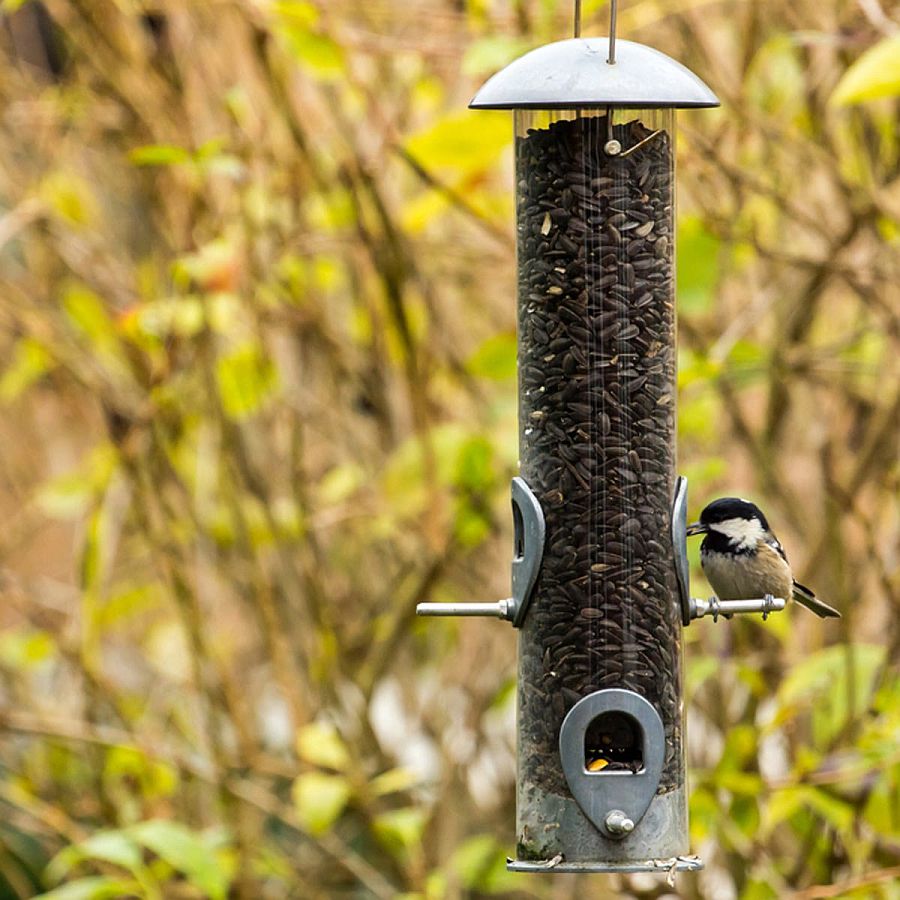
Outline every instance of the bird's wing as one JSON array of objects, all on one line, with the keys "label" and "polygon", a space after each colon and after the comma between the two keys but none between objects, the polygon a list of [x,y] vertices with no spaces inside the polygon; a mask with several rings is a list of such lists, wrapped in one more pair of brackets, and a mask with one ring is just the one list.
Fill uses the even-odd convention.
[{"label": "bird's wing", "polygon": [[785,552],[782,546],[775,535],[771,531],[767,531],[763,538],[764,542],[775,550],[785,562],[788,562]]}]

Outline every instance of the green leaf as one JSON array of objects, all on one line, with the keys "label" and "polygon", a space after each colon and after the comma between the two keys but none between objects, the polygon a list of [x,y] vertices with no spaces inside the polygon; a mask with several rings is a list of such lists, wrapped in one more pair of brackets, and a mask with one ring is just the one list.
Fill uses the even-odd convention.
[{"label": "green leaf", "polygon": [[702,655],[698,653],[688,656],[686,662],[685,684],[688,694],[692,695],[709,679],[721,671],[721,660],[709,655]]},{"label": "green leaf", "polygon": [[266,400],[276,391],[278,384],[278,376],[274,363],[264,353],[263,349],[257,344],[247,344],[219,358],[217,362],[216,373],[220,395],[225,413],[233,419],[247,418],[258,411]]},{"label": "green leaf", "polygon": [[318,503],[324,506],[330,506],[342,504],[351,498],[366,482],[366,476],[362,467],[355,463],[345,463],[333,467],[326,472],[318,482],[316,492]]},{"label": "green leaf", "polygon": [[774,791],[768,799],[762,812],[761,835],[767,838],[778,825],[789,820],[800,809],[806,804],[803,786],[796,785]]},{"label": "green leaf", "polygon": [[531,46],[529,42],[521,38],[510,35],[499,34],[482,37],[470,43],[467,48],[462,59],[461,68],[462,73],[467,76],[480,76],[494,72],[505,66],[527,51]]},{"label": "green leaf", "polygon": [[768,881],[760,880],[749,880],[740,895],[740,900],[779,900],[779,893]]},{"label": "green leaf", "polygon": [[56,644],[51,634],[45,631],[32,628],[28,626],[21,625],[0,631],[0,663],[9,668],[26,671],[37,667],[54,656],[56,652]]},{"label": "green leaf", "polygon": [[343,77],[346,70],[346,60],[344,51],[340,44],[324,32],[320,25],[320,14],[314,4],[298,0],[291,2],[275,2],[271,8],[276,18],[275,32],[280,36],[297,62],[311,74],[324,82]]},{"label": "green leaf", "polygon": [[78,228],[90,224],[96,215],[97,207],[90,185],[69,170],[53,172],[47,175],[40,184],[39,194],[58,218],[67,225]]},{"label": "green leaf", "polygon": [[748,724],[738,724],[728,730],[725,746],[716,772],[738,771],[756,757],[758,745],[757,733],[754,727]]},{"label": "green leaf", "polygon": [[721,364],[701,354],[686,351],[680,354],[678,377],[678,388],[683,390],[696,384],[709,382],[714,380],[720,375],[722,368]]},{"label": "green leaf", "polygon": [[182,337],[191,337],[201,332],[205,325],[204,305],[199,298],[191,296],[179,296],[155,299],[141,305],[136,312],[137,327],[143,334],[163,339],[175,335]]},{"label": "green leaf", "polygon": [[346,70],[346,62],[343,48],[335,41],[325,34],[292,24],[284,24],[277,29],[298,63],[310,73],[321,81],[332,81],[342,77]]},{"label": "green leaf", "polygon": [[493,447],[490,441],[485,436],[473,436],[462,444],[459,448],[452,480],[454,485],[470,492],[479,494],[489,490],[494,483],[493,460]]},{"label": "green leaf", "polygon": [[729,813],[733,825],[748,838],[759,832],[760,817],[759,800],[758,795],[747,794],[734,796]]},{"label": "green leaf", "polygon": [[462,548],[470,548],[475,547],[484,542],[490,534],[491,528],[490,522],[482,511],[468,498],[461,497],[455,499],[453,506],[453,532],[454,538]]},{"label": "green leaf", "polygon": [[191,153],[183,147],[172,145],[145,145],[131,150],[128,155],[130,161],[137,166],[162,166],[184,164],[192,161]]},{"label": "green leaf", "polygon": [[0,380],[0,399],[6,402],[14,400],[39,379],[50,367],[53,359],[44,347],[32,338],[25,337],[16,342],[11,362]]},{"label": "green leaf", "polygon": [[508,333],[493,336],[484,341],[468,359],[466,366],[470,373],[476,376],[496,380],[508,380],[516,377],[517,369],[517,345],[515,333]]},{"label": "green leaf", "polygon": [[72,325],[94,345],[107,348],[116,343],[117,339],[115,327],[102,299],[91,290],[82,285],[73,285],[64,293],[63,306]]},{"label": "green leaf", "polygon": [[213,851],[204,844],[196,834],[180,823],[162,819],[143,822],[129,828],[127,833],[136,841],[154,853],[186,877],[188,881],[212,900],[223,900],[227,895],[230,880]]},{"label": "green leaf", "polygon": [[900,779],[900,772],[896,767],[882,773],[873,786],[864,810],[864,820],[881,835],[896,837],[900,834]]},{"label": "green leaf", "polygon": [[158,606],[161,600],[165,595],[159,584],[155,583],[119,586],[113,589],[104,601],[102,609],[98,611],[98,616],[104,626],[114,626],[120,622],[148,611]]},{"label": "green leaf", "polygon": [[405,148],[425,167],[449,170],[460,176],[483,172],[495,162],[503,150],[511,143],[513,135],[508,116],[502,113],[487,113],[483,111],[463,111],[450,114],[408,140]]},{"label": "green leaf", "polygon": [[85,859],[92,859],[114,864],[132,872],[141,868],[142,862],[140,847],[123,831],[103,831],[96,833],[85,840],[65,848],[53,858],[47,868],[47,876],[54,881],[60,881],[72,868]]},{"label": "green leaf", "polygon": [[489,868],[497,849],[497,842],[493,836],[486,834],[481,834],[468,839],[454,851],[451,862],[452,868],[459,876],[463,886],[470,890],[476,890],[481,889],[485,871]]},{"label": "green leaf", "polygon": [[299,757],[308,763],[333,769],[339,771],[343,771],[349,768],[351,764],[350,754],[336,729],[333,725],[326,723],[312,723],[299,729],[297,736],[297,749]]},{"label": "green leaf", "polygon": [[802,810],[810,811],[834,827],[838,833],[843,833],[852,827],[856,814],[854,806],[817,787],[806,785],[796,785],[776,791],[770,798],[763,812],[761,834],[767,838],[777,825],[790,819],[798,812]]},{"label": "green leaf", "polygon": [[720,820],[722,813],[717,796],[712,791],[702,788],[695,788],[690,792],[689,805],[689,818],[692,840],[698,842],[710,835],[715,835],[720,827]]},{"label": "green leaf", "polygon": [[849,67],[841,78],[831,96],[830,102],[839,105],[853,104],[875,99],[900,95],[900,34],[894,34],[885,38],[869,49]]},{"label": "green leaf", "polygon": [[399,857],[406,857],[412,849],[420,843],[427,819],[427,813],[423,809],[416,807],[407,807],[387,812],[377,817],[373,824],[373,829],[376,836],[386,848]]},{"label": "green leaf", "polygon": [[852,804],[838,798],[821,789],[814,787],[808,787],[805,792],[806,805],[814,811],[821,818],[833,827],[838,834],[845,834],[851,829],[856,816],[855,808]]},{"label": "green leaf", "polygon": [[506,871],[506,855],[503,848],[492,835],[482,834],[470,838],[457,847],[452,856],[449,864],[451,869],[456,873],[463,887],[472,892],[481,893],[503,893],[515,891],[517,886],[514,874]]},{"label": "green leaf", "polygon": [[677,241],[677,259],[676,272],[678,309],[686,313],[701,313],[706,311],[712,306],[713,292],[718,280],[718,264],[717,259],[720,241],[708,231],[699,217],[686,216],[679,219]]},{"label": "green leaf", "polygon": [[36,496],[37,505],[45,514],[55,518],[63,519],[81,515],[93,500],[106,489],[118,463],[118,459],[114,448],[108,444],[101,444],[93,449],[77,471],[61,475],[46,482],[39,489]]},{"label": "green leaf", "polygon": [[407,769],[401,768],[394,768],[377,776],[370,781],[368,786],[370,793],[376,796],[383,796],[408,790],[416,785],[419,780],[415,774]]},{"label": "green leaf", "polygon": [[139,885],[134,881],[118,879],[106,876],[96,876],[81,879],[68,883],[38,896],[35,900],[105,900],[139,895]]},{"label": "green leaf", "polygon": [[292,794],[296,810],[302,824],[311,833],[316,835],[325,833],[340,816],[351,796],[351,787],[346,777],[316,772],[301,774],[294,782]]},{"label": "green leaf", "polygon": [[780,32],[767,39],[755,54],[744,79],[743,92],[754,108],[778,115],[788,122],[802,109],[806,80],[806,74],[800,60],[800,47],[792,34]]},{"label": "green leaf", "polygon": [[141,796],[147,800],[172,796],[178,790],[179,784],[178,771],[172,765],[147,758],[145,754],[133,747],[120,745],[108,748],[103,765],[102,777],[105,786],[113,793],[118,790],[120,784],[139,788]]},{"label": "green leaf", "polygon": [[746,339],[742,339],[735,342],[727,355],[729,371],[735,373],[740,369],[745,373],[740,382],[747,383],[746,373],[754,373],[759,377],[765,374],[765,367],[770,351],[764,346]]},{"label": "green leaf", "polygon": [[[847,720],[851,698],[856,715],[861,714],[866,708],[885,655],[885,648],[877,645],[854,644],[829,647],[817,652],[798,663],[783,679],[777,692],[778,710],[770,726],[775,728],[794,717],[801,710],[808,710],[813,713],[817,739],[827,743],[840,729]],[[848,695],[848,685],[853,685],[854,694],[852,698]],[[848,670],[849,666],[853,667],[852,678]]]},{"label": "green leaf", "polygon": [[730,771],[716,772],[714,778],[716,787],[725,789],[736,795],[757,798],[763,787],[763,781],[758,775],[748,772]]}]

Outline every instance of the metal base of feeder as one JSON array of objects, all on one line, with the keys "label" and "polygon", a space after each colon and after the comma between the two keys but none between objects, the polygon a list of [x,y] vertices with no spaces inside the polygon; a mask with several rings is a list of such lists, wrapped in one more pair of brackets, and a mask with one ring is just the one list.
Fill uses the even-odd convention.
[{"label": "metal base of feeder", "polygon": [[[567,865],[593,864],[597,861],[616,867],[656,860],[692,859],[688,831],[686,785],[655,795],[646,812],[631,833],[616,839],[608,838],[591,823],[574,798],[541,790],[538,786],[521,784],[518,791],[517,814],[518,853],[539,861],[558,858]],[[612,775],[627,780],[627,775]]]},{"label": "metal base of feeder", "polygon": [[671,859],[652,860],[617,863],[613,862],[603,863],[576,862],[532,861],[507,859],[507,869],[512,872],[535,873],[600,873],[615,874],[650,873],[693,872],[702,870],[705,864],[697,857],[679,857]]}]

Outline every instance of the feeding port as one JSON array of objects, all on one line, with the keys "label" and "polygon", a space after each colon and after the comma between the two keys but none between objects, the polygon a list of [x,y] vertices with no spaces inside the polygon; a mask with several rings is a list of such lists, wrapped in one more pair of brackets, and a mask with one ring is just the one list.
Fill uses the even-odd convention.
[{"label": "feeding port", "polygon": [[620,712],[609,712],[601,714],[592,720],[585,731],[584,740],[584,768],[587,773],[612,772],[626,772],[634,774],[643,770],[643,737],[639,724],[630,715]]}]

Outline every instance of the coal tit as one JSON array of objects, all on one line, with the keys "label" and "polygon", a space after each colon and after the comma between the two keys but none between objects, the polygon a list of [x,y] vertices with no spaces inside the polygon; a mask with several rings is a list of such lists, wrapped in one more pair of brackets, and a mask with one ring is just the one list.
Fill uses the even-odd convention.
[{"label": "coal tit", "polygon": [[816,597],[811,590],[796,582],[782,546],[770,529],[764,514],[755,504],[744,499],[728,497],[715,500],[705,507],[698,521],[687,528],[687,535],[705,534],[701,549],[701,564],[708,581],[721,600],[730,600],[760,598],[768,594],[786,599],[792,598],[821,617],[840,617],[840,613]]}]

